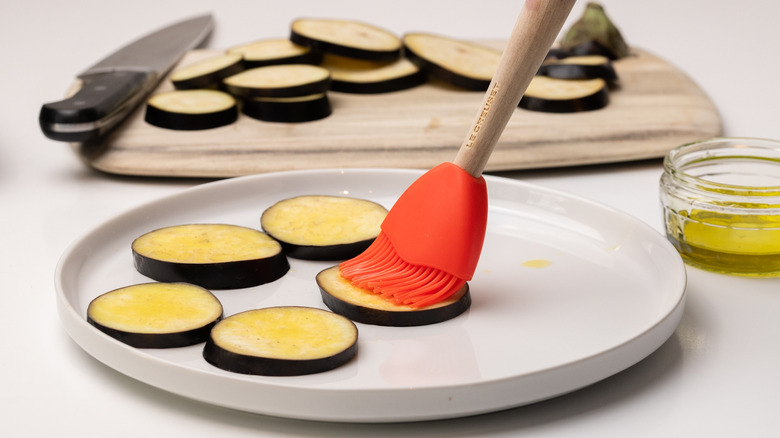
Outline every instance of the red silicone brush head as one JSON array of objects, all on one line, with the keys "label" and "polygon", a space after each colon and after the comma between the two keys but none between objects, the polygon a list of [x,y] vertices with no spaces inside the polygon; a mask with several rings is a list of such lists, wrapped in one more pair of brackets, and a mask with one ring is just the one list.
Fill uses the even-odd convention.
[{"label": "red silicone brush head", "polygon": [[340,269],[342,276],[357,286],[371,290],[395,302],[416,307],[423,307],[446,299],[471,279],[478,263],[485,235],[487,219],[487,192],[484,177],[475,178],[452,163],[444,163],[425,173],[406,190],[391,209],[382,225],[382,231],[373,244],[362,254],[341,264]]}]

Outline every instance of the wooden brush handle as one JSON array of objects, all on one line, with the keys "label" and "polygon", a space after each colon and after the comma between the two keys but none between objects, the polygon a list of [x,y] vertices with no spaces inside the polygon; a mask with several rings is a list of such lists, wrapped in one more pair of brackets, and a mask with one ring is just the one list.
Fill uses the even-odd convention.
[{"label": "wooden brush handle", "polygon": [[475,177],[480,176],[503,130],[517,107],[531,80],[540,66],[567,18],[576,0],[526,0],[521,11],[495,73],[477,114],[453,163],[460,167]]}]

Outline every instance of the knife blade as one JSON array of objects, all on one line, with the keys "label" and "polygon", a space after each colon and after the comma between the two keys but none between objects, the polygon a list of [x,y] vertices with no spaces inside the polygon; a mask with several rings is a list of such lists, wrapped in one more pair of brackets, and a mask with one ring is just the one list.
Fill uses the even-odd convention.
[{"label": "knife blade", "polygon": [[45,136],[53,140],[71,142],[85,142],[97,139],[109,132],[127,117],[132,110],[145,99],[187,51],[197,47],[208,37],[213,28],[213,20],[210,13],[176,23],[146,35],[126,45],[93,65],[77,76],[81,83],[81,88],[73,95],[63,100],[43,104],[39,116],[39,124]]}]

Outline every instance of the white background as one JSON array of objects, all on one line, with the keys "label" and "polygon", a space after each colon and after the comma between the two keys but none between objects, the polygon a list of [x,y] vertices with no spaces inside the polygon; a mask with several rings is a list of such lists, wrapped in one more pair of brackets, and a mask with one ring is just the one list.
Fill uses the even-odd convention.
[{"label": "white background", "polygon": [[[40,104],[59,99],[78,72],[131,39],[184,17],[212,11],[218,25],[208,46],[220,48],[265,37],[286,36],[291,19],[306,16],[350,18],[370,22],[399,33],[422,30],[465,38],[505,38],[520,9],[521,1],[482,0],[478,2],[418,0],[321,2],[289,0],[281,2],[225,0],[221,1],[28,1],[0,6],[0,43],[3,49],[0,116],[0,215],[3,227],[0,263],[4,303],[0,310],[3,327],[0,362],[0,407],[8,436],[223,436],[434,436],[624,437],[629,436],[777,436],[780,432],[777,408],[780,404],[780,281],[742,279],[690,269],[686,312],[676,334],[648,359],[611,378],[573,394],[535,405],[473,418],[405,425],[351,425],[302,422],[234,412],[177,397],[127,378],[86,355],[62,330],[54,307],[53,274],[57,260],[69,243],[88,230],[127,209],[207,181],[120,177],[93,172],[79,162],[67,145],[47,140],[36,125]],[[780,3],[770,0],[730,2],[662,0],[656,1],[602,0],[629,43],[659,55],[690,75],[712,99],[722,116],[725,135],[780,138],[778,60]],[[587,197],[627,212],[662,231],[657,195],[660,159],[636,163],[505,173],[513,177]],[[586,2],[578,3],[569,22],[579,16]]]}]

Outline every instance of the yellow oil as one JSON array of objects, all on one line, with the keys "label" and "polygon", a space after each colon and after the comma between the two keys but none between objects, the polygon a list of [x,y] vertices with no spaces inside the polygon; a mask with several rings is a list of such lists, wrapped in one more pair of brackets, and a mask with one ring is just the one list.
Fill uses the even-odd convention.
[{"label": "yellow oil", "polygon": [[730,214],[693,209],[690,212],[667,210],[667,236],[687,263],[709,270],[739,275],[769,277],[780,276],[780,216],[755,214]]},{"label": "yellow oil", "polygon": [[532,260],[528,260],[521,263],[522,266],[532,268],[545,268],[551,265],[553,263],[549,260],[543,259],[530,259]]}]

